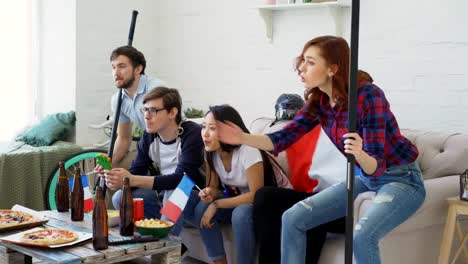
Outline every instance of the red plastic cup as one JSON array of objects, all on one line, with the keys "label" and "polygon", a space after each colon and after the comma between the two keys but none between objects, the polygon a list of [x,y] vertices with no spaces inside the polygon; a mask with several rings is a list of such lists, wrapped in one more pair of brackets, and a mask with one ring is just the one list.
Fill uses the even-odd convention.
[{"label": "red plastic cup", "polygon": [[133,202],[134,216],[133,218],[134,222],[144,219],[144,202],[143,198],[133,198]]}]

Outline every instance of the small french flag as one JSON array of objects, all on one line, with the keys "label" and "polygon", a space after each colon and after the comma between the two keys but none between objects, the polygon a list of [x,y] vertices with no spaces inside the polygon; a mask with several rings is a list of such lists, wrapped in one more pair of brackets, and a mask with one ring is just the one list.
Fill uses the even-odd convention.
[{"label": "small french flag", "polygon": [[[86,174],[82,175],[81,176],[83,186],[84,194],[84,212],[92,211],[94,207],[93,199],[92,198],[89,187],[87,176]],[[74,179],[72,178],[70,179],[69,180],[69,186],[70,192],[73,188],[73,183]]]},{"label": "small french flag", "polygon": [[178,222],[177,221],[185,207],[190,196],[191,191],[195,184],[186,174],[184,176],[163,207],[160,212],[174,222]]}]

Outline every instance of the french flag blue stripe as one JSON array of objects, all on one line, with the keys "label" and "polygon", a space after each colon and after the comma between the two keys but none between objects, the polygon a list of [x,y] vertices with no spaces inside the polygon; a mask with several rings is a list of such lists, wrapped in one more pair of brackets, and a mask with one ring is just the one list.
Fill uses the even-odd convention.
[{"label": "french flag blue stripe", "polygon": [[192,189],[195,185],[195,184],[190,178],[188,175],[184,175],[184,176],[181,181],[177,187],[179,189],[184,193],[185,193],[188,198]]},{"label": "french flag blue stripe", "polygon": [[[82,176],[81,174],[81,178],[83,186],[84,187],[88,187],[88,181],[86,175],[87,174],[83,174]],[[68,179],[69,185],[70,192],[73,188],[73,186],[74,178],[70,178]]]},{"label": "french flag blue stripe", "polygon": [[184,176],[163,207],[160,211],[164,215],[171,219],[172,221],[176,222],[179,217],[181,213],[184,209],[190,196],[190,193],[195,184],[188,176],[189,175],[184,175]]}]

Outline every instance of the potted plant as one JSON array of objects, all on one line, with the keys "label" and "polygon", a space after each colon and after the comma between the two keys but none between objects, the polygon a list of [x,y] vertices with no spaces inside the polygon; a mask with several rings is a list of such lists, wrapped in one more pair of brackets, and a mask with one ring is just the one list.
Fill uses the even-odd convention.
[{"label": "potted plant", "polygon": [[197,123],[201,123],[205,113],[204,112],[203,110],[192,107],[186,108],[183,112],[186,120],[190,120]]}]

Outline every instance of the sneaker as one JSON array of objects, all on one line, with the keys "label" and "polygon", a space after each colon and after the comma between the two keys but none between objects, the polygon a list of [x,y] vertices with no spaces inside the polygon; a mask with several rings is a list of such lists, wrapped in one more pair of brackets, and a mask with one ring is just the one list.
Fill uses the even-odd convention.
[{"label": "sneaker", "polygon": [[186,247],[184,243],[181,243],[181,260],[185,258],[187,255],[188,257],[189,252],[187,247]]}]

